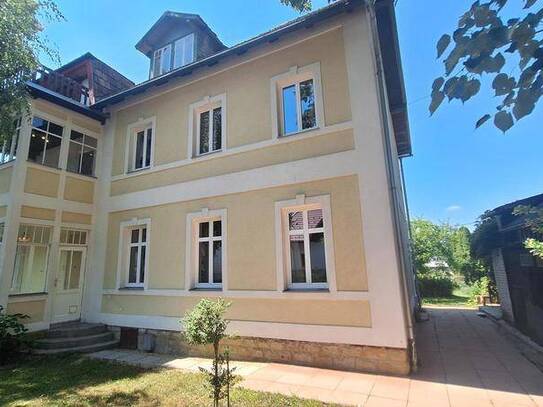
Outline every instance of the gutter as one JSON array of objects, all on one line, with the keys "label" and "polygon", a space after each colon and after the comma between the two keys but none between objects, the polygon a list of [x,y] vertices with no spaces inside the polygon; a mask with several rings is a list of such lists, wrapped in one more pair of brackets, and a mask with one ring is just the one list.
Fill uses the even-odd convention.
[{"label": "gutter", "polygon": [[[383,139],[385,160],[391,203],[391,209],[395,232],[396,257],[401,270],[399,275],[404,306],[403,311],[405,316],[409,355],[412,369],[416,371],[417,363],[417,354],[415,344],[415,340],[413,318],[410,302],[410,295],[406,280],[409,267],[402,242],[402,216],[400,210],[401,203],[398,198],[397,182],[394,170],[394,158],[392,154],[392,140],[393,136],[391,133],[387,115],[388,107],[386,96],[386,89],[378,31],[377,26],[377,19],[375,11],[375,5],[380,0],[368,0],[366,4],[375,55],[375,71],[378,94],[378,99],[381,116],[381,120],[383,124]],[[403,186],[403,179],[399,179],[398,184]]]}]

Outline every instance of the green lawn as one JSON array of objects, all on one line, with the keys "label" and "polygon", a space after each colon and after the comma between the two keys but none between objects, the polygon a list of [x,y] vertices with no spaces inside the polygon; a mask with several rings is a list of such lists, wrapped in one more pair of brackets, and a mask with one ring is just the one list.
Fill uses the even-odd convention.
[{"label": "green lawn", "polygon": [[470,303],[470,287],[466,286],[462,286],[452,291],[454,292],[451,297],[441,298],[435,298],[431,297],[423,298],[422,302],[423,306],[430,306],[457,307],[471,307],[475,308],[475,306]]},{"label": "green lawn", "polygon": [[[7,406],[210,406],[211,402],[203,385],[203,375],[167,369],[147,370],[131,366],[85,358],[79,354],[53,357],[31,357],[11,368],[0,368],[0,406]],[[232,392],[232,406],[323,406],[320,402],[288,397],[276,394],[258,392],[236,388]]]}]

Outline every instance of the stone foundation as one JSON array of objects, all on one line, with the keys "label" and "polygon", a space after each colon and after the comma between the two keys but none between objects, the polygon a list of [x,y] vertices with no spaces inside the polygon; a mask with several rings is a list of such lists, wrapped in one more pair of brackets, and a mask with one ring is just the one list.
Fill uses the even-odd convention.
[{"label": "stone foundation", "polygon": [[[343,344],[322,343],[253,337],[237,337],[222,341],[222,349],[229,348],[232,359],[239,360],[283,363],[331,369],[402,375],[407,375],[410,371],[409,355],[407,349]],[[212,357],[212,348],[207,346],[192,346],[187,344],[180,332],[145,329],[139,329],[138,340],[138,349],[144,350],[144,334],[151,334],[154,338],[154,352],[158,353],[185,356]],[[118,332],[118,328],[111,329]]]}]

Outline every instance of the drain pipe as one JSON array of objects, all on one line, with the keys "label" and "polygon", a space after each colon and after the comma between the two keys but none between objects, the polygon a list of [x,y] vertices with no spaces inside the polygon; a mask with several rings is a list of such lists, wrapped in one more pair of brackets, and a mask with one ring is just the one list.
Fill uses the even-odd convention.
[{"label": "drain pipe", "polygon": [[385,154],[385,158],[391,203],[391,209],[395,232],[396,257],[401,270],[400,277],[404,306],[404,314],[406,322],[407,335],[411,366],[414,371],[417,367],[417,357],[415,345],[415,339],[413,323],[413,316],[410,303],[410,296],[406,281],[407,275],[407,270],[410,268],[407,262],[405,250],[402,239],[402,223],[399,196],[397,185],[401,184],[402,180],[396,180],[396,175],[394,169],[394,158],[392,155],[392,135],[390,129],[387,111],[388,107],[386,96],[385,81],[383,70],[376,16],[375,7],[377,0],[368,0],[366,3],[366,9],[368,14],[375,56],[375,72],[378,91],[380,113],[383,126],[383,139]]}]

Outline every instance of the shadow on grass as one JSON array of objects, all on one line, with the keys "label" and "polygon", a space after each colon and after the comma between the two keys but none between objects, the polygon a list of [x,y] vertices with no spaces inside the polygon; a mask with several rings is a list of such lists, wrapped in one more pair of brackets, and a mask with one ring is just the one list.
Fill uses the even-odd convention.
[{"label": "shadow on grass", "polygon": [[456,306],[461,307],[468,307],[475,308],[475,306],[469,302],[469,297],[454,295],[454,294],[449,297],[426,297],[422,299],[423,306],[443,306],[452,307]]},{"label": "shadow on grass", "polygon": [[[9,368],[0,369],[0,405],[47,398],[51,400],[69,398],[85,388],[119,380],[136,378],[146,372],[142,369],[131,366],[89,359],[79,355],[71,355],[36,357],[28,357],[16,365]],[[104,397],[92,396],[95,405],[106,405],[110,404],[123,405],[130,405],[135,404],[147,395],[143,392],[116,392],[104,394]]]}]

